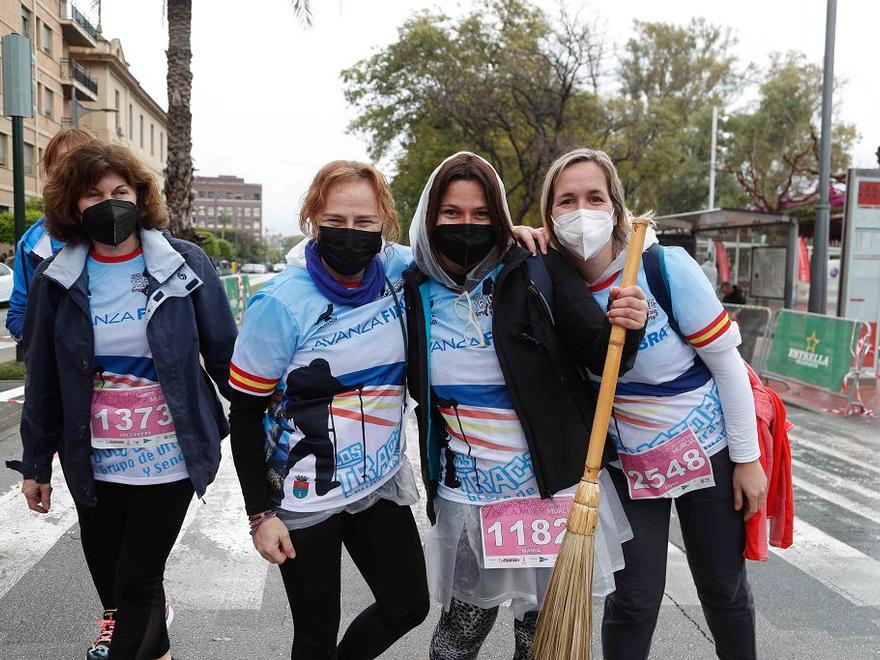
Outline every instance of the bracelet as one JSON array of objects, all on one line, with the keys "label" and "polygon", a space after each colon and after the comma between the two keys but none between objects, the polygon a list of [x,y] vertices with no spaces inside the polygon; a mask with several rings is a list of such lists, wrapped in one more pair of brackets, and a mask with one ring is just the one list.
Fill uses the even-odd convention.
[{"label": "bracelet", "polygon": [[277,516],[276,511],[270,510],[249,518],[250,530],[250,535],[253,536],[260,525],[269,519]]}]

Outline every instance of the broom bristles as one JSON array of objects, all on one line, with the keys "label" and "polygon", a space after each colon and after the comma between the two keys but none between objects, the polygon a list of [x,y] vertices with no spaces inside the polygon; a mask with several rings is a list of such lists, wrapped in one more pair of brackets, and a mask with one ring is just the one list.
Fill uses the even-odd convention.
[{"label": "broom bristles", "polygon": [[594,556],[594,534],[598,516],[599,487],[594,482],[580,481],[567,525],[568,529],[564,537],[540,612],[532,650],[532,657],[537,660],[589,660],[591,652],[592,583]]}]

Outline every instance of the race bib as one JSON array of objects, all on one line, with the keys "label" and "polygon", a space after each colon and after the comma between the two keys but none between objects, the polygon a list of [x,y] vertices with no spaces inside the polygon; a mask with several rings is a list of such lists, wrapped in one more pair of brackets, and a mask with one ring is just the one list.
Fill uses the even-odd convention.
[{"label": "race bib", "polygon": [[620,461],[628,482],[628,488],[631,499],[673,498],[693,490],[711,487],[715,485],[711,461],[692,431],[688,429],[661,445],[639,454],[628,454],[619,452]]},{"label": "race bib", "polygon": [[554,566],[566,529],[566,522],[573,500],[573,496],[558,496],[552,499],[526,498],[514,498],[481,507],[481,531],[484,562],[484,568],[513,568],[550,567]]},{"label": "race bib", "polygon": [[91,416],[91,447],[99,449],[134,448],[150,446],[176,440],[174,421],[159,384],[150,386],[125,389],[104,389],[96,390],[92,403]]}]

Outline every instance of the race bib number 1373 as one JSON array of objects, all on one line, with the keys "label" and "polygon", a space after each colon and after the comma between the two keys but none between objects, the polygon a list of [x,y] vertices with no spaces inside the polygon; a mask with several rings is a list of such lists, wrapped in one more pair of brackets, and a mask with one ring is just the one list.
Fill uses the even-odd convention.
[{"label": "race bib number 1373", "polygon": [[149,446],[175,440],[176,436],[174,423],[170,410],[159,385],[126,389],[102,389],[95,392],[91,412],[91,447],[102,449],[133,448]]}]

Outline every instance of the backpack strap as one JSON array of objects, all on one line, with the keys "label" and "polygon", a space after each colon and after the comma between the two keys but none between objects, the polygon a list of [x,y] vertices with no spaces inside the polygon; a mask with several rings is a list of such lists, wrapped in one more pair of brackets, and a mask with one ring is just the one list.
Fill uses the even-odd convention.
[{"label": "backpack strap", "polygon": [[542,299],[552,320],[554,317],[553,310],[554,290],[552,279],[548,271],[542,255],[539,250],[535,256],[529,256],[526,260],[526,264],[531,284],[535,286]]},{"label": "backpack strap", "polygon": [[684,337],[675,318],[666,273],[663,248],[659,243],[655,243],[643,252],[642,258],[647,281],[656,301],[668,318],[671,329],[682,338]]}]

